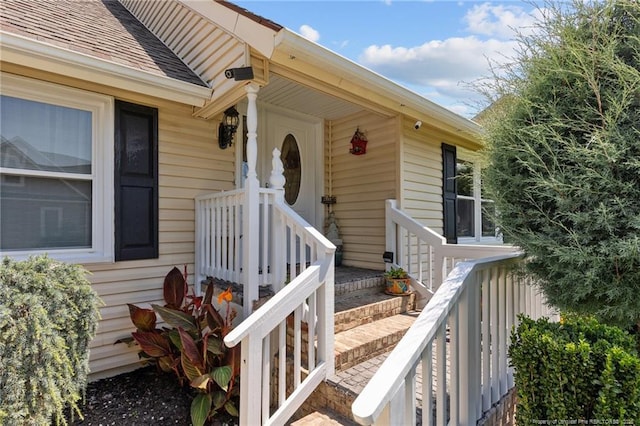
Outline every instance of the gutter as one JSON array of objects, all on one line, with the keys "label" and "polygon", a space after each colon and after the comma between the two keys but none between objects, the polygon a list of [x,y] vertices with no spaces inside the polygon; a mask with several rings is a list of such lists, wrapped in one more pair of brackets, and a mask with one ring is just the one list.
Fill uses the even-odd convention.
[{"label": "gutter", "polygon": [[92,56],[38,41],[11,33],[0,31],[0,49],[2,53],[2,61],[36,69],[48,71],[82,80],[94,82],[101,84],[199,107],[212,97],[212,89],[207,87],[185,82],[168,77],[143,71],[135,68],[96,58]]}]

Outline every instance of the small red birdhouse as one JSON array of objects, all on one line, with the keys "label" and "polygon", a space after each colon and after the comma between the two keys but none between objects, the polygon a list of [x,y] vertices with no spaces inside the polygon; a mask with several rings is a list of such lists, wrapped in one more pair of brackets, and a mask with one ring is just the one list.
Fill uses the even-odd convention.
[{"label": "small red birdhouse", "polygon": [[354,155],[362,155],[366,153],[367,139],[363,132],[362,132],[357,128],[350,142],[351,143],[351,147],[349,152]]}]

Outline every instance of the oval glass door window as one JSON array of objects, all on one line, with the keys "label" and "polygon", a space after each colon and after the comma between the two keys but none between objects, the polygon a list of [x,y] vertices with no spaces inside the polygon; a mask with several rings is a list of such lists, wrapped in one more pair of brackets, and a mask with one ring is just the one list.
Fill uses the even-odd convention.
[{"label": "oval glass door window", "polygon": [[292,134],[288,134],[283,141],[281,152],[281,158],[284,168],[285,183],[284,188],[285,193],[284,195],[286,202],[290,205],[295,204],[299,194],[301,183],[301,158],[298,144],[295,138]]}]

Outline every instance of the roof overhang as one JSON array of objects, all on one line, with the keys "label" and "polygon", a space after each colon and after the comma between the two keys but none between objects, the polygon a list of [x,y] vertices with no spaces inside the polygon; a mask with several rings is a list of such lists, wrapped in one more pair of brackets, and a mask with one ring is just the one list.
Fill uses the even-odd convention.
[{"label": "roof overhang", "polygon": [[332,78],[332,84],[352,94],[362,93],[365,87],[368,101],[372,101],[390,110],[428,123],[433,126],[449,132],[477,137],[482,131],[482,127],[476,123],[453,112],[356,63],[333,52],[283,27],[276,36],[274,52],[271,58],[272,61],[286,67],[295,68],[295,62],[307,63],[317,69],[326,71]]},{"label": "roof overhang", "polygon": [[194,0],[178,0],[179,2],[223,29],[223,30],[246,43],[266,57],[271,57],[274,47],[274,38],[280,29],[273,25],[267,25],[266,21],[260,22],[246,12],[248,11],[243,12],[234,4],[226,2]]},{"label": "roof overhang", "polygon": [[147,72],[66,49],[50,44],[41,42],[25,37],[0,30],[0,48],[2,52],[2,61],[36,69],[40,69],[83,80],[90,81],[135,92],[199,107],[211,98],[212,92],[210,88]]}]

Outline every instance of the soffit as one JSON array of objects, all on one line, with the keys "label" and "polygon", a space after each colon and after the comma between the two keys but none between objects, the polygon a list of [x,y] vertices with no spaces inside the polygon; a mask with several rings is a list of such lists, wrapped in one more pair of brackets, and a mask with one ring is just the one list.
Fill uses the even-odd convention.
[{"label": "soffit", "polygon": [[363,110],[363,108],[355,104],[338,98],[295,82],[281,76],[271,73],[269,84],[261,88],[258,94],[258,100],[261,102],[298,112],[328,120],[332,120],[351,115]]}]

